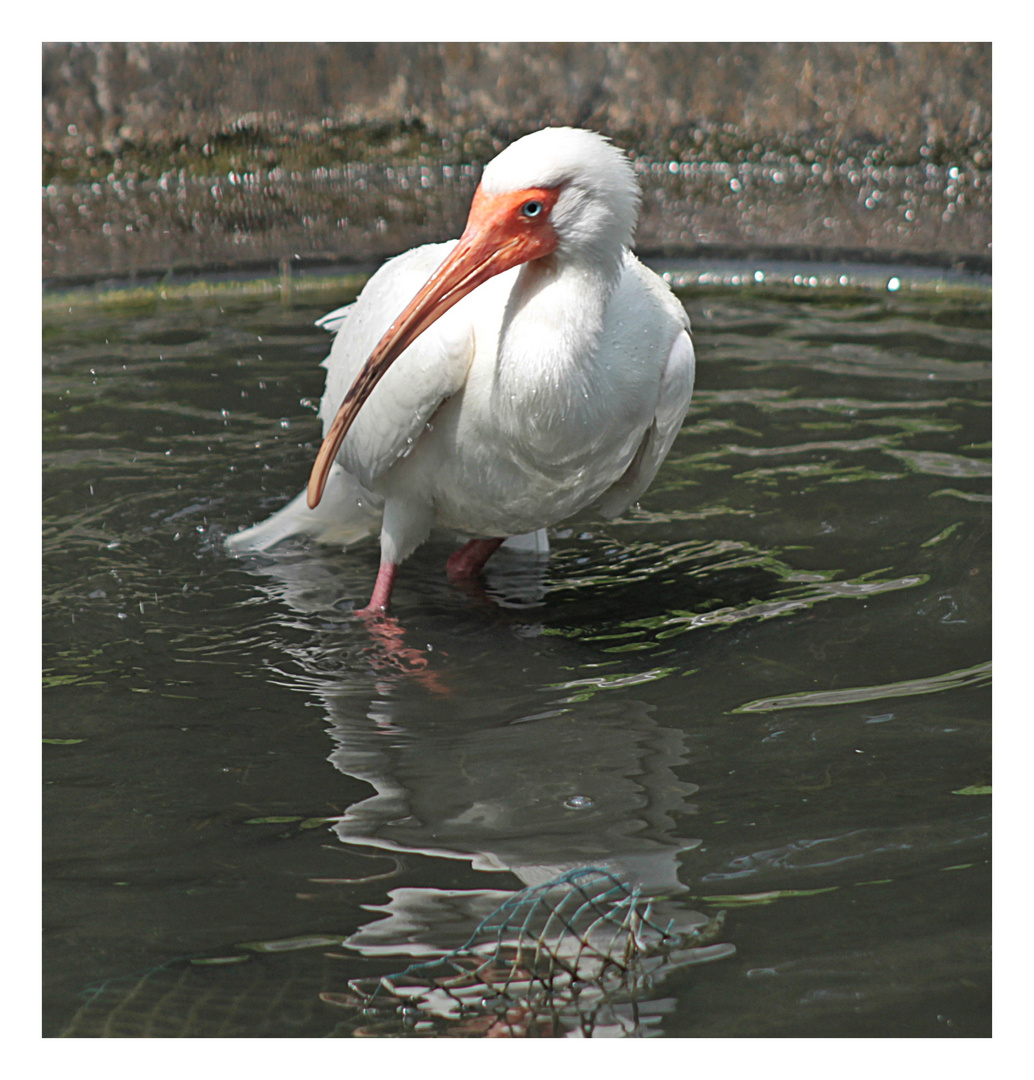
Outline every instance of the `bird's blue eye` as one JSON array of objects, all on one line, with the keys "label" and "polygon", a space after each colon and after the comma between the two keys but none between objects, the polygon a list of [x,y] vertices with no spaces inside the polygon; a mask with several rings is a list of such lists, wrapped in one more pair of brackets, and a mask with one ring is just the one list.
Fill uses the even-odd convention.
[{"label": "bird's blue eye", "polygon": [[541,202],[537,200],[530,200],[522,206],[521,211],[522,215],[529,218],[537,217],[543,211],[543,206]]}]

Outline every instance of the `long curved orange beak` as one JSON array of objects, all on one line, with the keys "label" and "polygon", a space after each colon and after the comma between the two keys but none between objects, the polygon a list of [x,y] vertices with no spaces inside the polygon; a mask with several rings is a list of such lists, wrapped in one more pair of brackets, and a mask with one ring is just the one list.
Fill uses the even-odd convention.
[{"label": "long curved orange beak", "polygon": [[[476,190],[465,230],[454,249],[388,329],[363,366],[346,395],[324,439],[310,475],[307,493],[308,506],[314,510],[321,500],[332,465],[351,426],[369,395],[394,361],[414,340],[455,304],[489,278],[528,261],[545,256],[554,250],[558,240],[547,218],[559,194],[556,189],[533,188],[499,195],[486,195],[480,187]],[[521,211],[530,202],[538,202],[542,209],[532,218]]]}]

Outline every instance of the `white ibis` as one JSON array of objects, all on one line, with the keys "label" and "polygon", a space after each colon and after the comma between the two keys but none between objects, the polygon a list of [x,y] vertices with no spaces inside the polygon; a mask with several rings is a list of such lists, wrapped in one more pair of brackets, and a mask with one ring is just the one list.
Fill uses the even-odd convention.
[{"label": "white ibis", "polygon": [[415,248],[387,262],[368,282],[355,304],[319,320],[335,333],[320,412],[325,436],[306,491],[271,518],[226,540],[232,551],[261,550],[297,533],[344,545],[380,529],[381,565],[366,615],[386,611],[399,566],[438,524],[474,538],[448,560],[451,578],[474,576],[505,538],[536,532],[583,511],[617,517],[647,489],[681,426],[692,396],[695,362],[688,317],[663,280],[642,265],[630,251],[639,203],[638,187],[630,161],[603,136],[583,129],[546,128],[516,141],[486,166],[460,240]]}]

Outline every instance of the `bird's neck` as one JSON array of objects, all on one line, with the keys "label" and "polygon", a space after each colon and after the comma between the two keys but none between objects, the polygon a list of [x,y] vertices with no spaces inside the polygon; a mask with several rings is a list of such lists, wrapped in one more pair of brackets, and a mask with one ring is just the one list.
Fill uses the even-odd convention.
[{"label": "bird's neck", "polygon": [[497,379],[504,390],[524,394],[539,386],[551,394],[564,387],[579,394],[587,377],[591,377],[592,361],[598,351],[606,307],[620,279],[622,263],[605,268],[548,257],[524,264],[511,292],[501,327],[497,363]]}]

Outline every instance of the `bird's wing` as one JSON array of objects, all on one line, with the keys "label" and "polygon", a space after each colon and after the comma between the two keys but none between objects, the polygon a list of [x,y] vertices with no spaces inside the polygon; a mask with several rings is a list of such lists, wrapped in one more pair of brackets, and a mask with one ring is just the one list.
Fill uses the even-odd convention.
[{"label": "bird's wing", "polygon": [[315,325],[320,327],[328,332],[332,334],[337,334],[344,324],[349,314],[355,305],[354,300],[352,303],[345,305],[326,314],[316,321]]},{"label": "bird's wing", "polygon": [[616,517],[639,499],[649,486],[677,436],[689,407],[693,391],[695,372],[695,355],[691,339],[689,318],[681,304],[662,280],[635,260],[631,259],[626,264],[632,272],[631,277],[643,291],[641,295],[647,305],[655,305],[655,321],[669,325],[675,336],[659,374],[657,400],[652,421],[647,428],[637,451],[626,471],[598,500],[597,507],[604,517]]},{"label": "bird's wing", "polygon": [[[474,352],[473,328],[466,313],[477,292],[444,315],[403,352],[379,382],[355,420],[339,452],[338,461],[367,488],[398,459],[410,452],[439,405],[463,386]],[[323,365],[327,370],[326,386],[319,412],[325,435],[348,389],[384,333],[454,246],[454,242],[415,248],[389,261],[371,278],[354,304],[326,315],[319,323],[337,333],[330,353]]]}]

